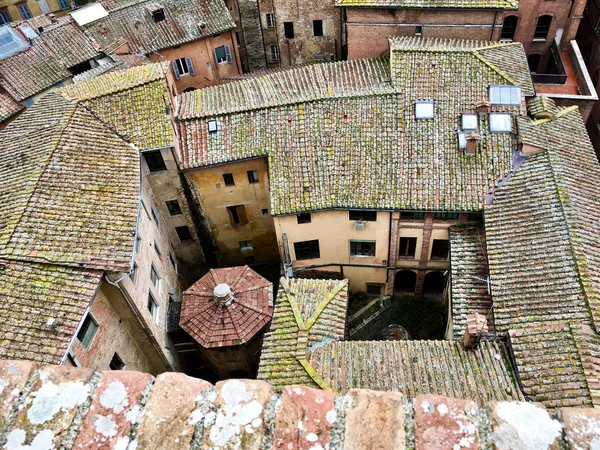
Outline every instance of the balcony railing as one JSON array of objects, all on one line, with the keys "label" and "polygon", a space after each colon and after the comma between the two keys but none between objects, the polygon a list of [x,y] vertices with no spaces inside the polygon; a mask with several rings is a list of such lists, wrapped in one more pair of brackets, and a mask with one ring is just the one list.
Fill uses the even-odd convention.
[{"label": "balcony railing", "polygon": [[550,47],[551,59],[548,65],[547,73],[538,73],[532,72],[531,74],[532,80],[534,84],[565,84],[567,79],[567,74],[559,51],[555,41]]}]

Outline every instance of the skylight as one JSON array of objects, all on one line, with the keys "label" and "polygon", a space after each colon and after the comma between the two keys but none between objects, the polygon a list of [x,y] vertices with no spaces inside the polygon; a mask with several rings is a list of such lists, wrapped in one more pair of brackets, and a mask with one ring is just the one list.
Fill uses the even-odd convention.
[{"label": "skylight", "polygon": [[489,117],[490,119],[490,132],[506,133],[512,131],[512,126],[511,115],[508,113],[491,113]]},{"label": "skylight", "polygon": [[476,114],[462,114],[462,129],[465,130],[477,130],[478,125],[477,116]]},{"label": "skylight", "polygon": [[418,119],[432,119],[434,116],[434,100],[417,100],[415,104],[415,117]]},{"label": "skylight", "polygon": [[521,86],[489,86],[489,100],[492,105],[521,105]]},{"label": "skylight", "polygon": [[217,121],[215,120],[209,120],[208,123],[208,132],[211,133],[216,133],[217,131]]},{"label": "skylight", "polygon": [[462,150],[466,149],[466,136],[465,138],[466,133],[463,131],[458,131],[457,134],[458,139],[458,143],[459,149],[463,149]]},{"label": "skylight", "polygon": [[8,25],[0,27],[0,59],[5,58],[21,51],[27,48],[28,44],[21,39],[13,29]]}]

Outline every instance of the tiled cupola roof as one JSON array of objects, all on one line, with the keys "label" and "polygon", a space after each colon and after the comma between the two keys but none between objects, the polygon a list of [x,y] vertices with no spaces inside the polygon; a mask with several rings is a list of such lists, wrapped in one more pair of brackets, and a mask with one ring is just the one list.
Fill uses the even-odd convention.
[{"label": "tiled cupola roof", "polygon": [[[273,300],[272,283],[255,272],[247,266],[228,268],[212,269],[184,293],[180,319],[180,326],[203,347],[210,348],[233,346],[247,343],[254,337],[270,322],[273,310]],[[215,297],[216,289],[219,285],[230,290],[231,295],[220,299]]]}]

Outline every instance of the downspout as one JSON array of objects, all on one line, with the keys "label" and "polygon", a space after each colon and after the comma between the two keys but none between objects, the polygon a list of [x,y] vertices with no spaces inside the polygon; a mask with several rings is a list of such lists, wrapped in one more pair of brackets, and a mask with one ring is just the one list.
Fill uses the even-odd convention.
[{"label": "downspout", "polygon": [[498,12],[500,11],[496,11],[494,15],[494,19],[492,25],[492,27],[490,37],[490,41],[494,40],[493,39],[493,35],[495,30],[495,26],[497,18]]}]

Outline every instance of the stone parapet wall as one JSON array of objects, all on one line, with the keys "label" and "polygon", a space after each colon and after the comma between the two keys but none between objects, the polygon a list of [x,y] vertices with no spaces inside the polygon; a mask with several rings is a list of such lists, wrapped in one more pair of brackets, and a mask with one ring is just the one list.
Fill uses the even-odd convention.
[{"label": "stone parapet wall", "polygon": [[295,386],[286,387],[277,395],[269,384],[255,380],[230,380],[212,384],[177,373],[164,373],[155,378],[139,372],[119,371],[94,372],[88,369],[57,366],[39,366],[35,363],[20,361],[0,361],[0,447],[8,450],[85,449],[139,450],[144,449],[307,449],[462,449],[495,448],[499,449],[594,448],[600,441],[600,410],[570,407],[552,413],[533,403],[492,402],[488,405],[477,405],[470,401],[423,394],[410,403],[401,393],[352,390],[345,396],[336,396],[333,392]]}]

